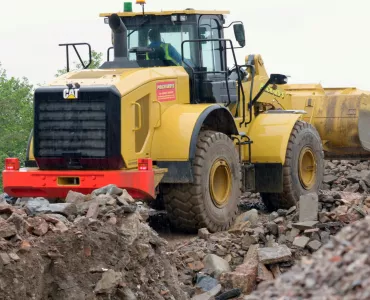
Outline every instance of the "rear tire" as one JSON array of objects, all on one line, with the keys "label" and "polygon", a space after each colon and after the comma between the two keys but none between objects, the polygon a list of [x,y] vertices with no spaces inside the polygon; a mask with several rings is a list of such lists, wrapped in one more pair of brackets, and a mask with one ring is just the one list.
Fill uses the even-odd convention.
[{"label": "rear tire", "polygon": [[205,227],[211,232],[223,231],[228,229],[235,219],[238,209],[238,203],[240,199],[241,191],[241,167],[239,161],[238,153],[232,140],[223,133],[207,130],[201,132],[198,138],[195,156],[193,163],[193,174],[194,182],[190,184],[163,184],[163,194],[165,206],[171,224],[177,229],[188,232],[193,232]]},{"label": "rear tire", "polygon": [[321,139],[316,129],[311,125],[303,121],[297,121],[291,133],[287,148],[285,163],[283,167],[283,193],[260,193],[263,201],[266,207],[270,212],[280,208],[287,209],[297,204],[301,195],[309,193],[317,193],[321,187],[324,174],[324,154]]}]

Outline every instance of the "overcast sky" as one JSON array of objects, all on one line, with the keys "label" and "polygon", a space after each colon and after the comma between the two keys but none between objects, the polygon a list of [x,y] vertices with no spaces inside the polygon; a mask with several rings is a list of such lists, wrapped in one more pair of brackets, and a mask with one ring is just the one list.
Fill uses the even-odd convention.
[{"label": "overcast sky", "polygon": [[[227,21],[241,20],[245,24],[247,44],[245,48],[237,50],[238,59],[241,64],[248,53],[260,53],[264,59],[268,73],[282,73],[291,76],[289,83],[320,83],[325,86],[352,86],[370,90],[370,80],[367,75],[370,69],[369,13],[370,9],[370,0],[360,0],[347,1],[341,0],[261,0],[257,1],[241,0],[218,0],[210,1],[191,0],[181,1],[157,0],[147,0],[146,10],[184,9],[189,7],[197,9],[224,9],[232,11]],[[33,84],[44,83],[53,80],[56,70],[63,67],[65,63],[65,51],[57,44],[68,42],[89,42],[95,50],[106,53],[106,49],[110,46],[110,29],[99,16],[99,12],[122,12],[124,0],[60,0],[18,0],[2,1],[0,3],[0,63],[10,76],[27,77]],[[132,2],[134,10],[141,10],[140,6]]]}]

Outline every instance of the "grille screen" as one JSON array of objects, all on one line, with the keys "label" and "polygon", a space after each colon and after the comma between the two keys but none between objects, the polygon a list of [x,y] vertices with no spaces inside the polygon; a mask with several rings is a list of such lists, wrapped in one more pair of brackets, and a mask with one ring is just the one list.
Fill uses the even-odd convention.
[{"label": "grille screen", "polygon": [[105,102],[88,102],[68,101],[58,102],[45,100],[38,107],[38,121],[39,155],[45,157],[65,156],[70,154],[85,157],[106,157],[106,106]]},{"label": "grille screen", "polygon": [[80,87],[77,100],[63,99],[65,87],[45,87],[36,89],[35,93],[34,110],[34,154],[39,168],[45,170],[74,169],[104,170],[113,169],[119,169],[124,167],[124,161],[121,154],[121,94],[114,86],[92,86],[90,87]]}]

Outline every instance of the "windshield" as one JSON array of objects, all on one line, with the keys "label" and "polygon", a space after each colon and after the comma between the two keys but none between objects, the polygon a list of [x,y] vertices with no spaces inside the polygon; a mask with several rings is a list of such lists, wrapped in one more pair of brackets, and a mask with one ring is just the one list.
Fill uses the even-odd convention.
[{"label": "windshield", "polygon": [[[138,47],[143,48],[150,48],[160,51],[157,53],[152,53],[144,54],[145,56],[139,58],[137,52],[129,52],[129,61],[135,61],[141,59],[163,59],[171,61],[174,65],[182,65],[181,56],[182,51],[181,46],[183,41],[196,38],[197,33],[195,24],[188,22],[175,23],[169,22],[170,17],[157,17],[133,22],[133,20],[124,20],[126,26],[128,30],[128,50]],[[183,47],[184,58],[187,63],[192,62],[191,65],[195,64],[197,57],[196,44],[192,43],[185,43]]]},{"label": "windshield", "polygon": [[[181,62],[181,43],[185,40],[189,40],[190,38],[192,25],[172,25],[170,26],[144,26],[138,30],[129,30],[128,47],[130,49],[136,47],[144,47],[157,48],[164,44],[167,44],[169,48],[168,50],[171,55],[177,61]],[[190,43],[184,43],[184,58],[191,59],[190,47]],[[136,60],[136,53],[130,53],[129,58],[131,60]]]}]

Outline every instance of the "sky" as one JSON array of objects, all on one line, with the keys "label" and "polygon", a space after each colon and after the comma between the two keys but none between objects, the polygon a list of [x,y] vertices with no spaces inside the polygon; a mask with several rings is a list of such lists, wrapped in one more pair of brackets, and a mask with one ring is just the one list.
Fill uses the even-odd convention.
[{"label": "sky", "polygon": [[[370,68],[370,45],[367,22],[370,9],[370,0],[354,0],[350,2],[342,0],[239,0],[209,0],[205,1],[197,0],[176,1],[162,0],[147,0],[146,11],[175,10],[187,8],[229,10],[231,14],[227,18],[227,22],[242,21],[245,27],[246,47],[237,50],[238,63],[242,64],[247,54],[262,54],[268,73],[280,73],[290,76],[289,83],[320,83],[325,87],[356,87],[361,89],[370,90],[370,81],[367,77],[367,72]],[[49,0],[18,0],[0,2],[0,63],[10,76],[27,77],[32,84],[37,85],[52,81],[57,70],[65,67],[65,49],[57,44],[71,42],[89,42],[93,49],[104,53],[106,59],[106,49],[111,46],[110,28],[98,14],[102,12],[118,12],[123,10],[123,0],[65,0],[61,1]],[[133,0],[133,9],[138,11],[142,8]],[[233,35],[231,27],[226,33],[229,38]],[[85,49],[81,48],[81,54],[86,56]]]}]

